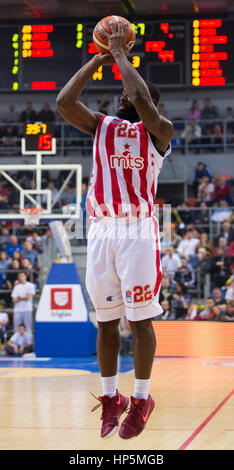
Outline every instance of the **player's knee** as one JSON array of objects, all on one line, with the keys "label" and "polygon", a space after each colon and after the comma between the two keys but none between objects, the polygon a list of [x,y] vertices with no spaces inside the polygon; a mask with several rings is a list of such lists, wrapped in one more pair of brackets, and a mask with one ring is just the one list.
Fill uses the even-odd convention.
[{"label": "player's knee", "polygon": [[114,320],[107,322],[102,322],[98,321],[98,328],[100,332],[105,333],[110,333],[117,330],[119,325],[119,319],[115,320]]},{"label": "player's knee", "polygon": [[150,318],[151,319],[147,319],[139,321],[129,321],[130,327],[133,333],[137,334],[141,334],[145,331],[152,331],[153,326],[152,325],[152,319]]}]

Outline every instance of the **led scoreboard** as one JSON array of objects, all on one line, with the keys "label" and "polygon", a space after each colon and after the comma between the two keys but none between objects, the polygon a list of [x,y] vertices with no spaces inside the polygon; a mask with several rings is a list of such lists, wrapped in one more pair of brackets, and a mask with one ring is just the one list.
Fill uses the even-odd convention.
[{"label": "led scoreboard", "polygon": [[39,153],[48,154],[55,153],[56,145],[55,138],[53,137],[54,133],[54,128],[53,124],[48,124],[40,122],[34,123],[29,123],[25,125],[24,136],[22,140],[22,154],[34,153],[41,152]]},{"label": "led scoreboard", "polygon": [[[130,61],[144,79],[154,82],[160,86],[176,87],[185,86],[220,86],[228,84],[234,84],[234,20],[218,18],[210,19],[202,19],[196,18],[191,20],[174,20],[151,21],[142,19],[132,24],[136,34],[136,42],[129,56]],[[0,44],[4,45],[0,50],[0,91],[59,90],[79,68],[89,60],[97,51],[93,42],[92,35],[95,24],[90,22],[82,22],[79,18],[76,22],[68,23],[32,23],[4,25],[0,25]],[[93,88],[105,89],[122,88],[121,77],[117,65],[100,67],[88,82],[88,87]]]},{"label": "led scoreboard", "polygon": [[[169,22],[146,22],[132,23],[136,36],[136,42],[128,58],[132,64],[139,72],[144,79],[162,85],[181,85],[185,84],[185,22],[180,22],[171,21]],[[89,82],[89,86],[112,86],[121,85],[121,77],[116,63],[111,67],[100,67]],[[89,25],[87,30],[88,46],[88,51],[90,55],[97,52],[95,45],[92,42],[92,33],[95,25]]]},{"label": "led scoreboard", "polygon": [[192,86],[211,86],[224,85],[228,83],[234,83],[234,46],[233,33],[234,21],[224,21],[221,19],[197,19],[193,21],[192,28],[192,39],[193,43],[192,56]]}]

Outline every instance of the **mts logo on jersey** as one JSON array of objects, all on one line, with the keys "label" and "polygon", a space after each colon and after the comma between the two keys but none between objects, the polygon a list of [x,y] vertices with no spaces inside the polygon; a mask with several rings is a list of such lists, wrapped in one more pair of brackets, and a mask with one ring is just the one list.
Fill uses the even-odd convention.
[{"label": "mts logo on jersey", "polygon": [[72,288],[51,288],[51,310],[71,310],[72,308]]},{"label": "mts logo on jersey", "polygon": [[110,158],[110,164],[111,168],[117,168],[132,169],[136,169],[140,170],[144,168],[144,160],[143,158],[139,156],[135,156],[131,154],[127,151],[124,151],[121,156],[117,155],[111,155]]}]

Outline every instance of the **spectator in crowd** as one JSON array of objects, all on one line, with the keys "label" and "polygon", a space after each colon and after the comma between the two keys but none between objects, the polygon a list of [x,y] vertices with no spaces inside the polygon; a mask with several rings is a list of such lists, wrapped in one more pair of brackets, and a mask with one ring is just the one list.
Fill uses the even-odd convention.
[{"label": "spectator in crowd", "polygon": [[64,189],[61,195],[61,202],[63,206],[66,205],[70,204],[72,202],[73,194],[72,188],[69,183]]},{"label": "spectator in crowd", "polygon": [[27,281],[27,277],[24,272],[20,272],[18,275],[19,282],[13,289],[11,296],[13,300],[14,306],[13,322],[14,326],[14,332],[16,332],[18,328],[19,324],[24,323],[26,327],[27,331],[32,332],[32,311],[33,307],[32,303],[32,299],[35,294],[35,287],[33,283]]},{"label": "spectator in crowd", "polygon": [[27,103],[26,101],[25,109],[21,112],[20,117],[20,121],[23,123],[33,123],[37,120],[36,111],[33,109],[31,100],[30,102],[29,100]]},{"label": "spectator in crowd", "polygon": [[209,221],[209,213],[207,209],[207,205],[206,202],[201,202],[200,205],[200,210],[196,211],[195,210],[194,219],[194,223],[198,226],[203,225],[201,226],[207,225],[208,227]]},{"label": "spectator in crowd", "polygon": [[5,282],[7,289],[14,289],[12,288],[16,285],[18,278],[18,271],[20,267],[20,264],[18,260],[16,259],[12,259],[10,266],[9,265],[8,270],[10,270],[10,272],[6,273],[6,280]]},{"label": "spectator in crowd", "polygon": [[6,187],[4,182],[0,182],[0,209],[4,210],[7,209],[9,198],[9,192],[7,188]]},{"label": "spectator in crowd", "polygon": [[213,127],[215,122],[214,122],[219,116],[219,112],[218,108],[214,105],[210,99],[211,98],[208,98],[204,100],[204,108],[202,109],[201,118],[203,121],[205,120],[206,122],[202,122],[202,131],[203,135],[208,137],[203,138],[201,142],[207,146],[210,145],[211,141],[211,131]]},{"label": "spectator in crowd", "polygon": [[223,222],[227,221],[232,214],[232,210],[230,209],[229,209],[227,201],[222,199],[218,202],[218,206],[214,211],[212,217],[211,215],[211,220],[214,222]]},{"label": "spectator in crowd", "polygon": [[199,108],[199,104],[198,100],[193,100],[191,107],[188,112],[188,119],[191,121],[200,121],[201,117],[201,110]]},{"label": "spectator in crowd", "polygon": [[216,122],[211,130],[211,149],[214,154],[221,146],[221,149],[223,149],[223,130],[220,124]]},{"label": "spectator in crowd", "polygon": [[171,304],[172,310],[175,314],[176,319],[178,319],[186,315],[189,307],[191,303],[191,297],[187,292],[187,287],[183,284],[176,282],[176,290],[172,295],[172,299]]},{"label": "spectator in crowd", "polygon": [[[30,189],[30,183],[33,178],[33,172],[29,170],[23,169],[25,170],[18,171],[16,175],[16,181],[25,189]],[[21,163],[24,165],[28,165],[29,164],[29,160],[25,160]],[[44,170],[43,173],[44,175]]]},{"label": "spectator in crowd", "polygon": [[200,238],[199,242],[196,246],[196,252],[197,254],[200,248],[204,248],[206,253],[206,255],[212,256],[214,247],[213,243],[210,240],[207,232],[204,232],[200,233]]},{"label": "spectator in crowd", "polygon": [[2,138],[2,142],[4,147],[16,147],[18,139],[17,134],[13,127],[14,126],[6,126],[5,130],[4,130]]},{"label": "spectator in crowd", "polygon": [[219,202],[219,201],[224,199],[229,203],[231,203],[231,188],[229,184],[228,185],[226,179],[224,176],[220,176],[215,186],[215,202]]},{"label": "spectator in crowd", "polygon": [[211,257],[214,249],[214,245],[213,244],[209,239],[207,232],[202,232],[200,236],[200,240],[196,247],[197,254],[200,248],[205,248],[206,252],[207,255]]},{"label": "spectator in crowd", "polygon": [[233,302],[226,304],[226,309],[224,313],[224,315],[222,319],[222,320],[227,321],[234,321],[234,302]]},{"label": "spectator in crowd", "polygon": [[5,250],[9,258],[12,258],[14,254],[15,251],[19,251],[21,252],[23,251],[23,247],[22,245],[18,243],[18,239],[15,235],[11,235],[10,239],[10,243],[6,246],[6,250]]},{"label": "spectator in crowd", "polygon": [[227,254],[228,250],[227,239],[225,237],[221,236],[219,236],[216,241],[217,245],[214,249],[213,254],[215,257],[217,254],[217,248],[222,248],[224,251],[224,255],[227,256],[229,255]]},{"label": "spectator in crowd", "polygon": [[28,241],[25,241],[24,243],[24,247],[22,253],[23,258],[28,258],[32,266],[33,266],[36,264],[37,256],[38,258],[38,253],[37,251],[33,249],[32,243]]},{"label": "spectator in crowd", "polygon": [[178,212],[180,217],[182,221],[185,225],[192,224],[194,220],[193,211],[192,213],[191,208],[187,202],[182,202],[178,207]]},{"label": "spectator in crowd", "polygon": [[206,98],[204,101],[204,107],[201,112],[201,119],[204,120],[214,120],[218,118],[219,118],[220,114],[218,109],[212,102],[210,98]]},{"label": "spectator in crowd", "polygon": [[170,281],[168,277],[164,276],[162,278],[162,283],[160,292],[159,301],[161,303],[165,300],[167,300],[169,303],[170,304],[172,296],[172,290],[170,287]]},{"label": "spectator in crowd", "polygon": [[4,341],[6,333],[7,326],[9,322],[9,317],[7,313],[3,311],[0,311],[0,338]]},{"label": "spectator in crowd", "polygon": [[8,228],[3,226],[1,229],[0,240],[0,244],[1,248],[4,248],[5,250],[6,245],[10,243],[10,239],[9,230]]},{"label": "spectator in crowd", "polygon": [[227,240],[228,245],[230,245],[234,240],[234,231],[232,227],[231,226],[230,222],[226,221],[224,221],[221,228],[220,236],[225,237]]},{"label": "spectator in crowd", "polygon": [[30,331],[26,331],[26,326],[22,323],[21,322],[18,326],[17,331],[11,337],[8,341],[6,346],[5,347],[5,352],[9,355],[15,355],[20,356],[33,351],[33,339],[32,334]]},{"label": "spectator in crowd", "polygon": [[211,170],[208,165],[204,164],[203,162],[199,162],[195,168],[194,175],[194,180],[193,184],[195,192],[196,193],[199,185],[202,181],[202,177],[205,176],[207,176],[208,177],[210,182],[212,181],[212,174]]},{"label": "spectator in crowd", "polygon": [[162,264],[163,272],[164,272],[173,279],[175,274],[175,273],[181,265],[181,261],[180,258],[176,252],[175,254],[173,247],[171,246],[167,248],[166,247],[165,254],[162,259]]},{"label": "spectator in crowd", "polygon": [[17,260],[20,262],[21,262],[22,256],[22,252],[20,251],[15,251],[13,255],[12,260],[16,259]]},{"label": "spectator in crowd", "polygon": [[158,108],[158,110],[159,114],[165,117],[168,117],[168,112],[166,111],[165,104],[163,103],[159,103]]},{"label": "spectator in crowd", "polygon": [[173,246],[174,249],[176,249],[178,245],[181,240],[181,236],[180,235],[176,233],[175,224],[168,224],[166,228],[162,234],[161,241],[163,244],[163,248],[165,248],[169,246]]},{"label": "spectator in crowd", "polygon": [[225,303],[225,299],[221,292],[221,289],[218,287],[214,287],[212,292],[212,296],[216,305],[224,305]]},{"label": "spectator in crowd", "polygon": [[174,277],[174,281],[184,285],[187,287],[194,287],[195,280],[194,271],[188,266],[188,262],[186,258],[185,257],[181,257],[181,265],[177,270]]},{"label": "spectator in crowd", "polygon": [[196,121],[192,121],[187,125],[183,131],[181,135],[182,143],[182,151],[184,154],[185,150],[185,146],[187,143],[188,148],[192,150],[196,150],[196,154],[200,153],[201,131],[201,127]]},{"label": "spectator in crowd", "polygon": [[100,99],[97,101],[98,109],[99,112],[105,115],[108,115],[109,113],[109,109],[110,103],[109,101],[106,93],[102,93]]},{"label": "spectator in crowd", "polygon": [[222,248],[218,248],[217,250],[217,254],[213,259],[213,264],[211,274],[212,272],[212,281],[215,286],[220,287],[224,286],[225,283],[229,277],[231,272],[231,258],[224,255],[224,249]]},{"label": "spectator in crowd", "polygon": [[30,242],[32,244],[33,248],[40,252],[41,252],[42,244],[42,238],[36,231],[31,234],[33,235],[28,236],[26,239],[26,241]]},{"label": "spectator in crowd", "polygon": [[[59,197],[59,200],[56,199],[58,195],[58,189],[56,189],[55,184],[53,181],[50,181],[48,184],[48,188],[51,192],[52,205],[53,204],[55,203],[55,207],[61,207],[61,202]],[[43,204],[47,202],[47,197],[48,196],[44,195],[42,197],[42,202]]]},{"label": "spectator in crowd", "polygon": [[50,104],[47,102],[46,101],[43,105],[43,106],[42,110],[38,113],[37,118],[38,121],[46,123],[54,122],[55,120],[55,116],[54,112],[50,109]]},{"label": "spectator in crowd", "polygon": [[212,318],[211,316],[210,320],[215,321],[219,321],[221,320],[222,310],[220,306],[218,305],[214,305],[212,308],[211,312],[212,314]]},{"label": "spectator in crowd", "polygon": [[196,311],[197,315],[192,319],[197,320],[209,320],[213,318],[214,314],[212,310],[215,305],[214,299],[211,297],[207,297],[205,301],[205,305],[204,309],[197,312]]},{"label": "spectator in crowd", "polygon": [[227,287],[225,295],[225,301],[228,303],[234,301],[234,279]]},{"label": "spectator in crowd", "polygon": [[8,269],[9,265],[10,267],[11,261],[8,257],[6,252],[5,251],[1,251],[0,254],[0,270],[3,270]]},{"label": "spectator in crowd", "polygon": [[51,229],[48,228],[45,233],[46,234],[42,235],[41,240],[42,238],[42,243],[41,247],[42,251],[43,252],[48,245],[50,240],[53,238]]},{"label": "spectator in crowd", "polygon": [[207,255],[207,249],[203,247],[199,247],[197,256],[194,261],[194,267],[197,271],[198,275],[200,276],[200,280],[202,289],[204,288],[206,274],[211,273],[212,263],[211,257]]},{"label": "spectator in crowd", "polygon": [[34,268],[30,263],[29,259],[25,258],[23,258],[20,263],[20,268],[26,275],[28,280],[33,280],[33,284],[37,284],[38,282],[39,267],[38,266],[34,266]]},{"label": "spectator in crowd", "polygon": [[202,202],[206,202],[208,205],[209,203],[211,204],[214,198],[214,185],[211,181],[210,183],[208,176],[204,176],[201,178],[201,182],[198,187],[198,196],[197,194],[198,201]]},{"label": "spectator in crowd", "polygon": [[162,309],[163,307],[164,312],[161,317],[161,320],[175,320],[176,317],[174,312],[171,311],[171,309],[170,304],[168,300],[163,300],[161,303]]},{"label": "spectator in crowd", "polygon": [[227,132],[230,134],[234,134],[234,117],[233,108],[229,106],[229,107],[226,108],[226,112],[224,116],[224,118],[227,122]]},{"label": "spectator in crowd", "polygon": [[194,256],[196,252],[196,247],[199,242],[199,239],[193,237],[193,231],[191,230],[186,230],[186,233],[185,231],[184,236],[177,249],[177,252],[182,256],[188,256],[186,257]]},{"label": "spectator in crowd", "polygon": [[11,103],[8,107],[8,112],[4,115],[2,120],[3,120],[4,123],[16,123],[18,120],[18,115],[15,111],[15,106],[12,104]]}]

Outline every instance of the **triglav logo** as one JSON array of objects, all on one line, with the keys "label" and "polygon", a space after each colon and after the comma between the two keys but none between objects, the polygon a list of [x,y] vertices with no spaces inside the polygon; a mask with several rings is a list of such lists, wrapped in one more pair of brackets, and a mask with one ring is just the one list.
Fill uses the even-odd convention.
[{"label": "triglav logo", "polygon": [[53,310],[62,309],[71,310],[72,308],[72,288],[52,288],[51,291],[51,309]]},{"label": "triglav logo", "polygon": [[110,164],[111,168],[120,168],[129,169],[127,168],[140,170],[144,168],[144,159],[140,156],[135,156],[131,154],[127,151],[124,151],[121,156],[117,155],[111,155],[110,158]]}]

